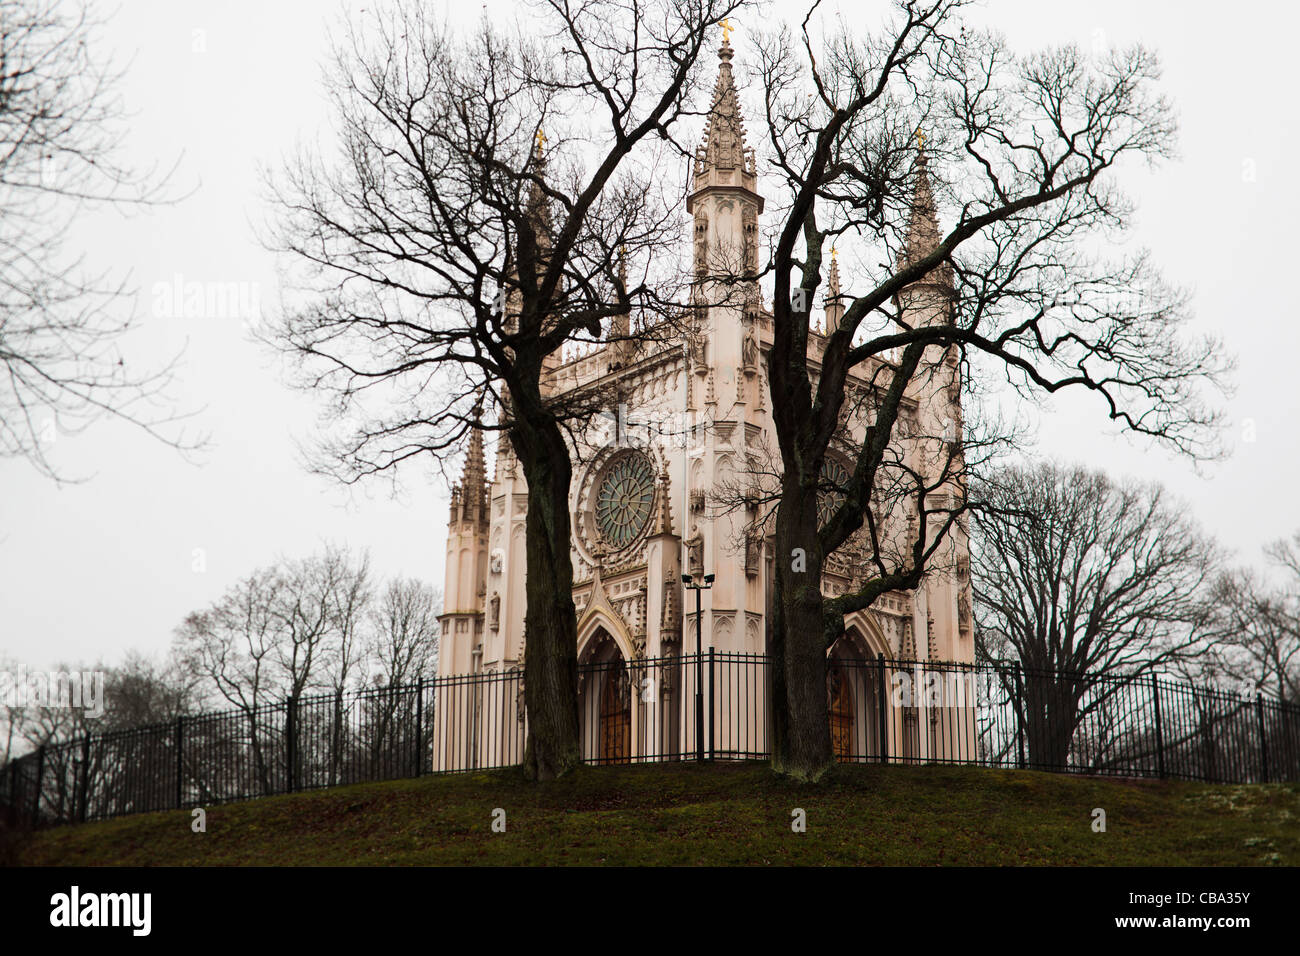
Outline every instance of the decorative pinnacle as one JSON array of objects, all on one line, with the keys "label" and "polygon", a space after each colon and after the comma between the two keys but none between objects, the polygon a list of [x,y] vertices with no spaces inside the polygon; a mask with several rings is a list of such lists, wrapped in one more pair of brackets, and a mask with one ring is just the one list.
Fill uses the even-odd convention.
[{"label": "decorative pinnacle", "polygon": [[536,134],[536,153],[539,159],[543,156],[545,143],[548,141],[543,129],[539,128]]},{"label": "decorative pinnacle", "polygon": [[670,478],[666,461],[659,476],[659,505],[655,533],[669,535],[673,534],[670,498]]}]

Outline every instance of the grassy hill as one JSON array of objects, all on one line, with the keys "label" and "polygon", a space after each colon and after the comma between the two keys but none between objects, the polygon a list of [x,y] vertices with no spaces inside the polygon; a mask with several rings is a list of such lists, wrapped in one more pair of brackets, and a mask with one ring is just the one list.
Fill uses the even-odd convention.
[{"label": "grassy hill", "polygon": [[[779,779],[763,764],[584,768],[571,778],[543,786],[528,785],[515,770],[360,785],[208,808],[206,834],[191,833],[189,811],[152,814],[36,832],[18,848],[18,862],[41,865],[478,864],[803,864],[990,864],[1237,865],[1300,864],[1300,785],[1215,786],[1164,781],[1117,781],[959,767],[841,766],[823,783],[799,786]],[[806,811],[807,832],[791,832],[792,809]],[[1107,832],[1092,832],[1092,810],[1105,809]],[[506,810],[506,833],[491,832],[495,808]]]}]

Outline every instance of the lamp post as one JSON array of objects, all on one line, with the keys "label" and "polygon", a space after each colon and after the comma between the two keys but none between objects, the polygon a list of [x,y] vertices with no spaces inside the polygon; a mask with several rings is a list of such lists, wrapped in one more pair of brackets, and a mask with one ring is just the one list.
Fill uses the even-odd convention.
[{"label": "lamp post", "polygon": [[682,574],[682,581],[686,587],[695,591],[696,615],[696,675],[695,718],[697,761],[702,762],[704,758],[704,710],[702,680],[702,626],[701,591],[711,588],[715,576],[711,574],[704,574],[701,582],[695,582],[691,574]]}]

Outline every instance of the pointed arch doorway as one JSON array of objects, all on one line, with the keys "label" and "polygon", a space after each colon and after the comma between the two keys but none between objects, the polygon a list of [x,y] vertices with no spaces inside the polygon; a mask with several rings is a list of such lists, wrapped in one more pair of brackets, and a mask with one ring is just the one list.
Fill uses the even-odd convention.
[{"label": "pointed arch doorway", "polygon": [[879,673],[866,641],[856,627],[850,626],[829,650],[827,660],[827,710],[833,758],[839,762],[862,762],[879,753],[880,730],[878,689]]},{"label": "pointed arch doorway", "polygon": [[581,659],[580,682],[580,711],[582,726],[582,748],[584,760],[601,764],[631,762],[633,746],[632,683],[624,657],[617,643],[603,627],[593,634]]}]

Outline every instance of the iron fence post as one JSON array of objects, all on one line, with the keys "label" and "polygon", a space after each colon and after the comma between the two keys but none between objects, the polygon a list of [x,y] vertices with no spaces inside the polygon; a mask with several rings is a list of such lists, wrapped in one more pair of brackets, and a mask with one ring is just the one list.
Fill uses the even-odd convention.
[{"label": "iron fence post", "polygon": [[1151,679],[1151,683],[1155,712],[1155,723],[1157,766],[1158,776],[1162,779],[1166,777],[1162,716],[1158,676],[1153,673]]},{"label": "iron fence post", "polygon": [[885,659],[883,653],[878,653],[877,657],[879,716],[879,746],[880,754],[879,759],[882,764],[888,762],[888,733],[887,726],[888,710],[886,692]]},{"label": "iron fence post", "polygon": [[418,678],[416,694],[416,720],[415,743],[415,771],[414,776],[421,776],[423,769],[423,728],[422,724],[423,718],[423,677]]},{"label": "iron fence post", "polygon": [[714,760],[715,744],[715,697],[716,693],[715,672],[715,648],[711,646],[708,652],[709,661],[708,672],[708,681],[709,685],[708,696],[708,742],[709,760]]},{"label": "iron fence post", "polygon": [[87,733],[83,739],[82,753],[81,798],[78,810],[80,822],[85,822],[88,815],[89,781],[89,765],[91,738]]},{"label": "iron fence post", "polygon": [[704,762],[704,743],[702,673],[702,657],[701,653],[702,635],[702,588],[695,588],[696,598],[696,641],[695,666],[696,689],[695,698],[695,718],[696,756],[697,762]]},{"label": "iron fence post", "polygon": [[183,747],[184,743],[183,732],[183,715],[177,717],[175,728],[175,742],[176,760],[175,765],[176,775],[175,798],[176,809],[180,809],[183,805]]},{"label": "iron fence post", "polygon": [[286,787],[288,792],[295,792],[297,784],[297,754],[296,703],[294,695],[290,695],[286,700],[286,731],[287,773]]},{"label": "iron fence post", "polygon": [[1256,710],[1260,741],[1262,782],[1267,783],[1269,779],[1269,756],[1267,744],[1266,727],[1263,709],[1263,696],[1256,691]]},{"label": "iron fence post", "polygon": [[31,821],[34,828],[39,822],[39,812],[42,789],[43,775],[46,748],[43,743],[37,750],[36,773]]},{"label": "iron fence post", "polygon": [[1027,765],[1025,745],[1025,732],[1023,675],[1021,665],[1018,660],[1014,665],[1015,679],[1015,703],[1014,712],[1016,723],[1017,757],[1019,769],[1026,769]]}]

